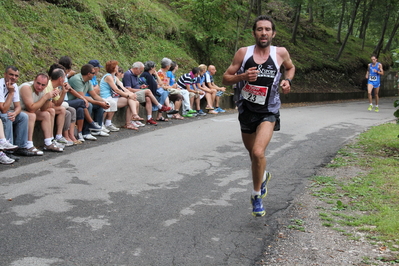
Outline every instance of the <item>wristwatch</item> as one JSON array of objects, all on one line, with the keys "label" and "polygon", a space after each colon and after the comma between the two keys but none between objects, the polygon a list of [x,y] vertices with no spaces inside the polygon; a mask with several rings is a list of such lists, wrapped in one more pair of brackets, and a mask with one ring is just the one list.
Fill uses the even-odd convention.
[{"label": "wristwatch", "polygon": [[292,80],[287,78],[283,80],[287,80],[289,83],[291,87],[292,84]]}]

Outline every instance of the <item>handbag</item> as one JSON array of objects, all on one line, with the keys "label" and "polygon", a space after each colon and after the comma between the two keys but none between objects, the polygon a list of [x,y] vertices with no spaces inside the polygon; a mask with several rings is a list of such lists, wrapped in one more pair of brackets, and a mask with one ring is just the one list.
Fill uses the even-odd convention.
[{"label": "handbag", "polygon": [[178,89],[173,88],[169,88],[168,90],[171,95],[178,94],[180,94],[180,90]]},{"label": "handbag", "polygon": [[[120,97],[121,96],[117,93],[111,88],[112,92],[112,98]],[[122,89],[117,83],[116,86],[117,86],[119,90],[124,91],[124,89]]]}]

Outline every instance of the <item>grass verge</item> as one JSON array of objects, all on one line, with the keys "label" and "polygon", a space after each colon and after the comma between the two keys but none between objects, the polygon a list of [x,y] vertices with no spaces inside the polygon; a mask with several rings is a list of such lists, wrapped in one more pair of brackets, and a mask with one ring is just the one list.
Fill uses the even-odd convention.
[{"label": "grass verge", "polygon": [[[390,249],[397,256],[380,259],[394,263],[399,261],[399,141],[398,137],[399,126],[393,123],[389,123],[374,127],[359,136],[355,142],[342,148],[327,167],[356,167],[362,170],[351,176],[337,178],[333,176],[313,176],[312,181],[312,194],[317,197],[325,203],[324,207],[319,207],[320,211],[319,216],[323,225],[343,233],[354,240],[361,235],[371,243],[378,243],[381,247]],[[347,231],[349,227],[360,233],[355,236]]]}]

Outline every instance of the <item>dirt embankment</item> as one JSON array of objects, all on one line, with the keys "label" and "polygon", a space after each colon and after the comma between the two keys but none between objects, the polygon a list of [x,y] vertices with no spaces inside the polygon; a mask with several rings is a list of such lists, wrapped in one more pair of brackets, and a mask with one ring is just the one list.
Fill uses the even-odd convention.
[{"label": "dirt embankment", "polygon": [[352,73],[348,74],[331,69],[314,70],[307,73],[297,73],[294,80],[293,84],[292,92],[300,93],[319,92],[317,93],[338,92],[355,92],[361,90],[363,81],[365,77],[366,71],[361,68]]}]

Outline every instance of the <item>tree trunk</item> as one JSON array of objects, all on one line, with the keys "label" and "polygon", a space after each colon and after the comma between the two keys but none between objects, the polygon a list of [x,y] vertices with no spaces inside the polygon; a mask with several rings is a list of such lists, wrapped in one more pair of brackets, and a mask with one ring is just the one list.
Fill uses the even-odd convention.
[{"label": "tree trunk", "polygon": [[368,26],[368,22],[370,21],[370,17],[376,2],[376,0],[371,0],[368,6],[365,1],[364,9],[364,13],[360,29],[359,38],[364,39],[365,39]]},{"label": "tree trunk", "polygon": [[257,0],[257,14],[258,16],[262,15],[262,7],[261,0]]},{"label": "tree trunk", "polygon": [[341,41],[341,31],[344,17],[345,13],[346,5],[346,0],[342,0],[342,6],[340,19],[337,32],[337,43],[339,44],[343,43]]},{"label": "tree trunk", "polygon": [[340,58],[345,47],[351,32],[352,31],[355,20],[357,13],[358,8],[360,4],[361,0],[357,0],[351,18],[351,22],[346,36],[343,43],[342,44],[338,53],[336,57],[335,58],[336,61],[339,61],[339,57]]},{"label": "tree trunk", "polygon": [[383,43],[385,35],[388,25],[388,23],[392,7],[391,3],[386,6],[386,11],[384,15],[384,22],[382,30],[380,39],[373,52],[377,57],[378,59],[381,50],[383,46]]},{"label": "tree trunk", "polygon": [[389,51],[390,51],[391,47],[392,41],[394,38],[399,28],[399,15],[398,17],[395,24],[390,36],[390,37],[383,51],[385,53]]},{"label": "tree trunk", "polygon": [[309,20],[307,20],[311,23],[313,23],[314,19],[313,14],[313,7],[314,3],[313,0],[309,0],[308,3],[308,8]]},{"label": "tree trunk", "polygon": [[247,29],[248,24],[252,11],[255,0],[249,0],[250,4],[249,11],[248,9],[247,17],[244,24],[243,31],[245,31],[246,27]]},{"label": "tree trunk", "polygon": [[293,29],[291,41],[294,45],[296,45],[296,41],[297,29],[299,25],[300,17],[301,8],[301,4],[298,4],[296,8],[295,23]]},{"label": "tree trunk", "polygon": [[237,16],[236,31],[237,31],[236,36],[235,48],[234,51],[237,51],[238,49],[238,45],[240,37],[240,27],[239,23],[240,21],[240,17],[239,15]]}]

